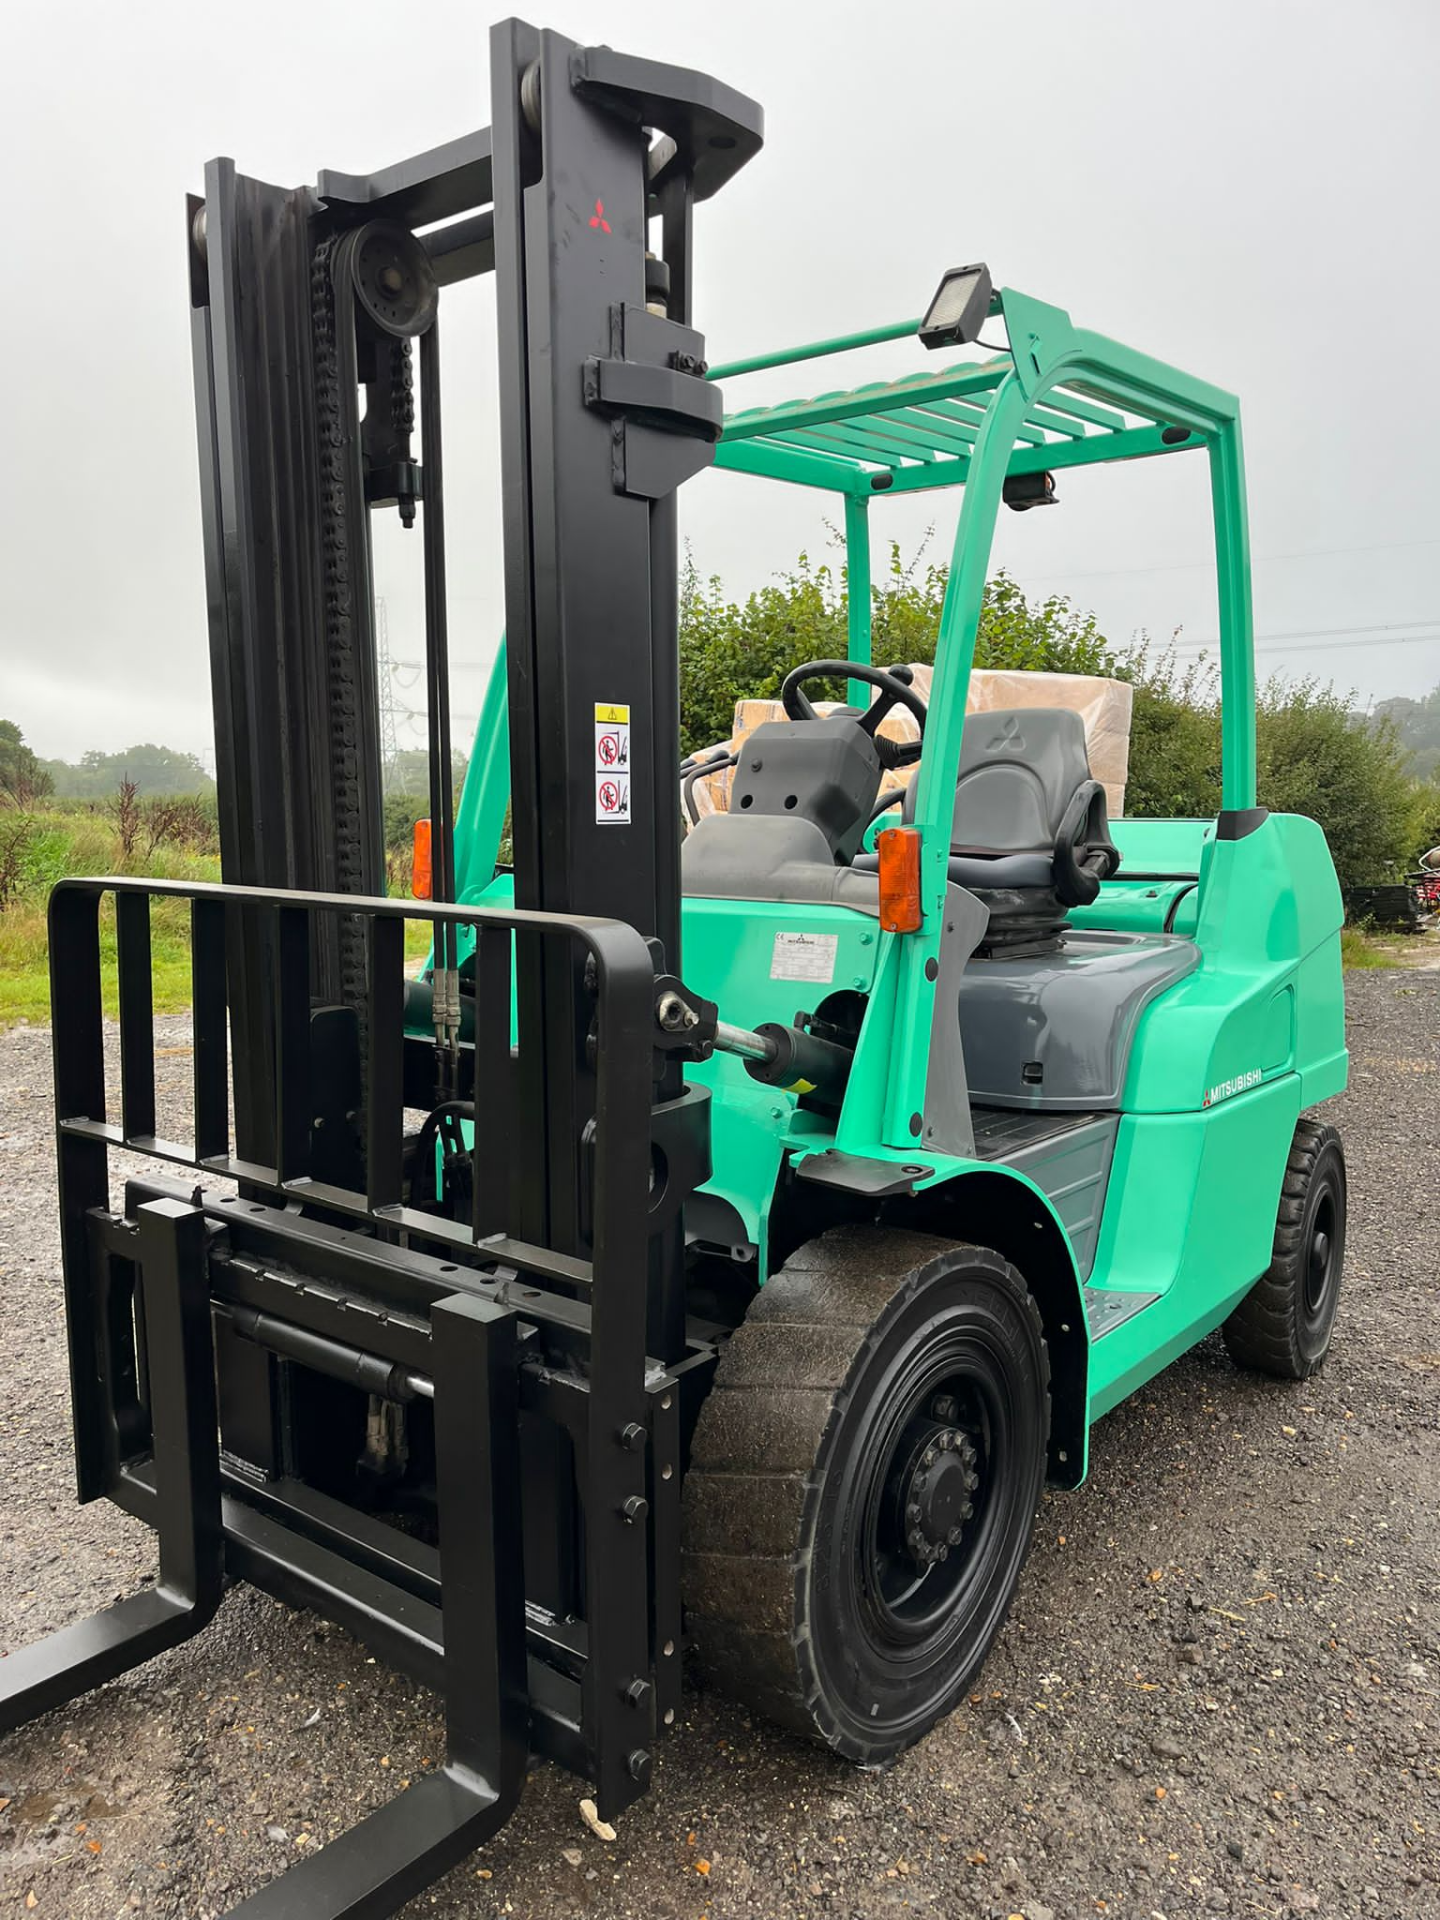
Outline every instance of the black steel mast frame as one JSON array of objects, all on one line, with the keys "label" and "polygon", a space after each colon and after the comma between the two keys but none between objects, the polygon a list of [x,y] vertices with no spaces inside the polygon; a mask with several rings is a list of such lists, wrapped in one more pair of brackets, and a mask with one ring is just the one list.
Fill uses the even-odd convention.
[{"label": "black steel mast frame", "polygon": [[[324,1612],[445,1695],[446,1765],[236,1910],[258,1920],[389,1915],[507,1818],[533,1751],[587,1776],[607,1817],[645,1791],[657,1727],[673,1718],[680,1687],[679,1515],[683,1403],[702,1392],[715,1350],[684,1323],[682,1204],[708,1171],[708,1114],[656,1019],[657,978],[679,969],[674,491],[710,458],[720,411],[690,319],[690,212],[759,148],[760,110],[713,80],[506,22],[492,33],[493,127],[367,177],[322,172],[314,190],[271,189],[215,161],[190,212],[191,286],[225,886],[105,879],[63,883],[52,896],[50,934],[60,1208],[79,1497],[109,1497],[158,1530],[159,1585],[0,1665],[1,1732],[201,1631],[234,1578]],[[497,276],[518,905],[508,912],[383,899],[369,514],[390,505],[424,520],[431,697],[444,681],[444,597],[436,290],[492,267]],[[151,974],[151,915],[188,911],[193,955],[194,1066],[190,1139],[158,1135]],[[440,957],[475,937],[475,1038],[405,1033],[404,919],[430,919]],[[404,1128],[439,1071],[439,1087],[474,1109],[464,1216],[421,1195],[429,1143]],[[601,818],[590,782],[597,705],[628,706],[634,768],[626,823]],[[107,1114],[100,927],[113,901],[120,996],[120,1113]],[[182,1180],[132,1179],[116,1204],[107,1157],[115,1146],[185,1170]],[[378,1420],[404,1444],[376,1469],[366,1426]],[[421,445],[415,459],[411,339],[421,341]]]}]

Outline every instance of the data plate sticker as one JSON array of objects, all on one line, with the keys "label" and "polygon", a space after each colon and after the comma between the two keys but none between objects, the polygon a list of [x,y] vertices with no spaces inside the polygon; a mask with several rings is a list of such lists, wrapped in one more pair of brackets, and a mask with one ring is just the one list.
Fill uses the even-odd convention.
[{"label": "data plate sticker", "polygon": [[781,931],[775,935],[770,976],[772,980],[802,981],[825,984],[834,980],[839,935]]},{"label": "data plate sticker", "polygon": [[631,816],[631,742],[630,709],[627,703],[597,703],[594,707],[594,753],[595,819],[598,824],[629,824]]}]

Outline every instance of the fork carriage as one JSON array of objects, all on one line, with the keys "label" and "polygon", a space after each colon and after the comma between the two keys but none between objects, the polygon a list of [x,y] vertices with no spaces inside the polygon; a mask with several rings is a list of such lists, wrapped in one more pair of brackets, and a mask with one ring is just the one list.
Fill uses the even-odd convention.
[{"label": "fork carriage", "polygon": [[[647,1787],[657,1728],[674,1719],[680,1692],[679,1516],[682,1403],[708,1379],[715,1347],[694,1339],[671,1365],[646,1357],[647,1241],[654,1225],[650,1142],[653,957],[633,929],[587,918],[245,888],[118,880],[61,883],[51,907],[57,1126],[63,1249],[80,1498],[107,1497],[157,1529],[158,1586],[5,1661],[0,1723],[11,1728],[200,1631],[235,1578],[333,1619],[445,1698],[449,1747],[444,1771],[243,1906],[245,1914],[390,1911],[323,1903],[358,1873],[369,1900],[401,1901],[504,1822],[534,1752],[591,1779],[611,1819]],[[515,936],[581,949],[593,961],[596,1109],[586,1148],[594,1206],[588,1259],[552,1251],[503,1230],[515,1169],[506,1109],[521,1062],[511,1046],[509,976]],[[403,919],[444,916],[473,934],[493,992],[476,1034],[459,1052],[459,1088],[485,1088],[471,1142],[473,1216],[462,1222],[409,1206],[418,1136],[404,1134],[405,1105],[426,1098],[433,1046],[403,1031]],[[225,922],[268,932],[275,957],[273,1165],[230,1151]],[[157,1136],[149,939],[152,903],[188,902],[194,955],[193,1131],[184,1143]],[[342,1062],[355,1065],[356,1010],[311,1006],[311,929],[341,913],[364,926],[369,961],[364,1152],[359,1153]],[[99,909],[114,898],[119,966],[120,1115],[107,1119]],[[367,1455],[367,1412],[403,1408],[412,1485],[401,1530],[383,1456]],[[107,1157],[115,1147],[185,1171],[183,1178],[130,1177],[113,1208]],[[349,1138],[359,1185],[312,1171],[329,1131]]]}]

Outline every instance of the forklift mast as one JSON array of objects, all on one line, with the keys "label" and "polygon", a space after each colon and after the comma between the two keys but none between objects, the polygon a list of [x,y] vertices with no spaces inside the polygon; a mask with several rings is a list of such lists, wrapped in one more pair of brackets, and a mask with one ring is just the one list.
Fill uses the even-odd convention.
[{"label": "forklift mast", "polygon": [[[723,415],[690,314],[692,213],[760,149],[760,109],[716,80],[505,21],[491,32],[492,125],[366,176],[322,171],[314,188],[278,189],[213,160],[187,228],[224,884],[111,879],[61,882],[50,905],[59,1200],[79,1498],[109,1497],[159,1533],[158,1585],[5,1659],[0,1733],[202,1631],[235,1578],[324,1613],[445,1696],[446,1762],[392,1803],[243,1904],[249,1920],[369,1920],[394,1911],[507,1819],[535,1753],[584,1775],[609,1819],[647,1789],[655,1739],[681,1697],[680,1504],[684,1435],[716,1359],[685,1319],[683,1204],[710,1172],[709,1089],[686,1087],[682,1064],[710,1034],[680,980],[676,488],[713,459]],[[447,286],[495,274],[515,871],[513,906],[457,904],[449,714],[440,327]],[[392,509],[412,528],[423,573],[433,861],[431,899],[386,899],[373,585],[372,516]],[[157,1125],[150,937],[153,901],[189,911],[193,958],[193,1130],[171,1139]],[[114,897],[120,1009],[119,1113],[107,1106],[100,907]],[[418,916],[434,930],[433,1036],[407,1019],[403,923]],[[114,1146],[182,1171],[110,1185]],[[448,1130],[465,1178],[435,1192],[434,1167]]]},{"label": "forklift mast", "polygon": [[[760,147],[761,115],[753,103],[707,77],[573,43],[511,20],[493,30],[493,126],[368,176],[322,172],[314,189],[273,188],[216,159],[191,207],[192,307],[223,866],[227,883],[375,896],[385,889],[370,516],[394,507],[423,545],[435,901],[454,899],[439,332],[444,287],[493,271],[502,375],[500,431],[516,906],[623,920],[652,942],[658,972],[680,970],[676,488],[712,460],[723,417],[690,316],[693,204],[715,193]],[[521,935],[516,954],[521,1051],[510,1125],[516,1175],[501,1211],[525,1238],[574,1254],[586,1247],[593,989],[575,955]],[[342,915],[311,943],[314,1043],[335,1110],[320,1150],[330,1176],[353,1185],[364,1132],[365,925]],[[650,1264],[651,1351],[672,1360],[684,1349],[680,1202],[708,1170],[703,1089],[685,1093],[676,1057],[658,1053],[655,1155],[666,1171]],[[229,953],[238,1157],[268,1165],[277,1151],[272,931],[256,920],[232,927]],[[602,728],[619,742],[613,767],[596,759]]]}]

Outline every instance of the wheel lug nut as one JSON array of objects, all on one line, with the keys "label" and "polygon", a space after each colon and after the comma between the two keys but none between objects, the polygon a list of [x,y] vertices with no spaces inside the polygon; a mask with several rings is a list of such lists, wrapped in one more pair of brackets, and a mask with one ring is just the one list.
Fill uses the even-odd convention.
[{"label": "wheel lug nut", "polygon": [[928,1475],[923,1471],[915,1474],[912,1484],[915,1491],[923,1491],[928,1484]]},{"label": "wheel lug nut", "polygon": [[949,1549],[947,1545],[942,1543],[935,1550],[935,1556],[937,1560],[942,1562],[947,1559]]},{"label": "wheel lug nut", "polygon": [[906,1519],[910,1524],[918,1523],[921,1517],[921,1508],[918,1502],[911,1501],[906,1508]]},{"label": "wheel lug nut", "polygon": [[956,1546],[960,1543],[962,1536],[962,1529],[959,1525],[950,1529],[947,1536],[949,1545]]},{"label": "wheel lug nut", "polygon": [[934,1464],[937,1458],[937,1450],[933,1445],[927,1447],[922,1457],[922,1466],[928,1468]]},{"label": "wheel lug nut", "polygon": [[955,1450],[957,1442],[957,1437],[953,1430],[946,1429],[939,1437],[938,1443],[941,1449],[947,1451]]}]

